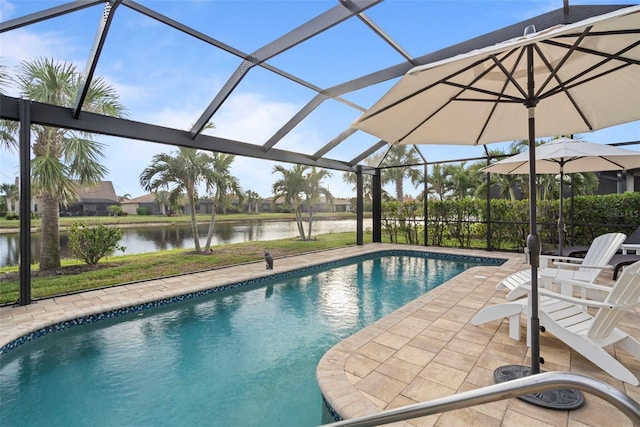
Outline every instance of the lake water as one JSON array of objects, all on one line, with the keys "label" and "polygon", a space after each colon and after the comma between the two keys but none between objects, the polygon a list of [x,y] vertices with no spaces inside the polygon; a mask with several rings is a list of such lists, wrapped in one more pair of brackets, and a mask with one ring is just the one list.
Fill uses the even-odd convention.
[{"label": "lake water", "polygon": [[[190,225],[168,225],[164,226],[146,226],[122,228],[123,237],[119,244],[126,247],[124,254],[132,254],[154,252],[170,249],[183,249],[194,248],[193,237]],[[297,227],[295,221],[268,221],[253,220],[238,222],[216,222],[213,245],[237,243],[252,241],[267,241],[294,237],[298,235]],[[0,266],[17,265],[19,257],[19,232],[9,234],[0,234]],[[318,220],[313,222],[312,235],[342,232],[356,232],[356,219],[345,219],[343,220]],[[39,262],[39,251],[41,239],[40,233],[32,233],[31,242],[33,264]],[[67,245],[67,233],[61,233],[61,258],[71,258]],[[201,244],[205,245],[208,228],[208,224],[201,224],[198,229]],[[364,219],[364,229],[372,227],[372,219]],[[123,253],[119,251],[113,255],[122,255]]]}]

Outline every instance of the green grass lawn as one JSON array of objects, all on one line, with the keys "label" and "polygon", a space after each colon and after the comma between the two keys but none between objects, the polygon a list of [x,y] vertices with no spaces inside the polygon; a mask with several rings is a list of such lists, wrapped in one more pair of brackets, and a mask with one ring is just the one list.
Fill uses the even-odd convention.
[{"label": "green grass lawn", "polygon": [[[250,242],[213,246],[213,252],[206,254],[196,254],[191,250],[177,249],[145,254],[114,256],[103,259],[94,269],[77,260],[64,260],[61,268],[45,274],[37,271],[37,266],[32,266],[31,294],[34,299],[43,298],[133,282],[217,268],[250,262],[263,261],[264,249],[269,249],[275,258],[352,245],[356,245],[356,232],[321,234],[310,241],[302,241],[296,238],[268,241]],[[0,268],[0,304],[16,303],[18,299],[19,289],[18,266]],[[365,233],[364,242],[371,242],[371,233]]]}]

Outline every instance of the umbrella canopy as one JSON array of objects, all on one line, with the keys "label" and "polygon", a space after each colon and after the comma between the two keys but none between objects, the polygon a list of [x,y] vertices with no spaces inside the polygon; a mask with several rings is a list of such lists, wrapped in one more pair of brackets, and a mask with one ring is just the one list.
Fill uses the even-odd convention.
[{"label": "umbrella canopy", "polygon": [[[560,202],[558,222],[558,234],[559,238],[558,253],[563,254],[563,235],[564,231],[563,214],[563,174],[567,173],[624,170],[640,168],[640,152],[628,150],[612,146],[571,139],[562,137],[535,147],[536,170],[537,174],[560,174]],[[486,172],[505,174],[526,174],[529,170],[529,153],[523,152],[482,168],[481,171]]]},{"label": "umbrella canopy", "polygon": [[[537,174],[551,174],[625,170],[640,168],[640,152],[620,148],[612,146],[571,139],[562,137],[535,147],[536,169]],[[494,163],[481,169],[480,171],[503,174],[527,174],[529,170],[529,155],[526,151]]]},{"label": "umbrella canopy", "polygon": [[[546,137],[587,132],[640,119],[640,6],[632,6],[572,24],[554,27],[488,47],[412,69],[386,94],[352,125],[390,143],[471,145],[529,139],[526,123],[529,117],[527,106],[536,106],[535,123],[536,137]],[[527,46],[532,46],[531,59],[535,89],[529,94]]]},{"label": "umbrella canopy", "polygon": [[[535,174],[535,137],[563,135],[590,131],[640,119],[640,6],[633,6],[571,24],[558,26],[536,32],[535,28],[524,29],[524,36],[489,47],[412,69],[396,85],[357,120],[353,126],[394,144],[447,144],[474,145],[525,139],[529,141],[530,211],[530,234],[527,239],[531,266],[530,321],[531,335],[531,374],[539,373],[538,269],[540,244],[537,234]],[[547,398],[537,399],[541,407]]]}]

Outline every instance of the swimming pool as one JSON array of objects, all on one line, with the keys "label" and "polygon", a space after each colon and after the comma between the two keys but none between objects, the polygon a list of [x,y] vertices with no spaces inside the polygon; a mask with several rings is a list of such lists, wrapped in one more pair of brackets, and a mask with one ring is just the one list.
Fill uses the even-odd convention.
[{"label": "swimming pool", "polygon": [[412,255],[377,256],[373,255],[211,295],[50,333],[16,348],[0,357],[0,425],[154,425],[304,426],[321,424],[324,405],[315,378],[315,368],[322,355],[334,344],[471,266],[490,263],[486,260],[441,259]]}]

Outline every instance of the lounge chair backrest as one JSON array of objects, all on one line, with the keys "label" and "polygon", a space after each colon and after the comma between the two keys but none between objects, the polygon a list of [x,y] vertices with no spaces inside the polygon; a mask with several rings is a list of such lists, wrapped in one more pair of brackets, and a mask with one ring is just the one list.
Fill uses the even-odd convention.
[{"label": "lounge chair backrest", "polygon": [[628,244],[640,244],[640,225],[634,232],[629,235],[623,243]]},{"label": "lounge chair backrest", "polygon": [[617,325],[626,312],[634,306],[640,306],[640,261],[626,268],[614,285],[611,291],[603,303],[611,304],[609,308],[600,308],[594,317],[594,320],[589,329],[588,336],[597,338],[608,336]]},{"label": "lounge chair backrest", "polygon": [[[596,237],[591,244],[582,262],[585,265],[598,266],[607,265],[608,263],[615,254],[627,236],[622,233],[608,233]],[[575,278],[579,280],[586,280],[591,282],[600,274],[600,270],[592,268],[578,268]]]}]

